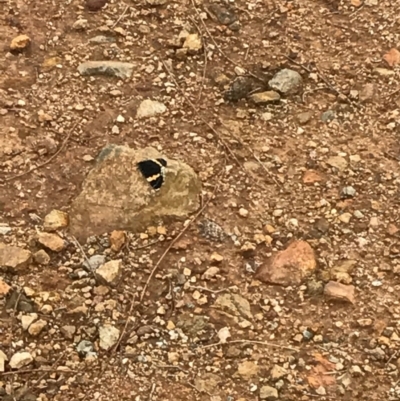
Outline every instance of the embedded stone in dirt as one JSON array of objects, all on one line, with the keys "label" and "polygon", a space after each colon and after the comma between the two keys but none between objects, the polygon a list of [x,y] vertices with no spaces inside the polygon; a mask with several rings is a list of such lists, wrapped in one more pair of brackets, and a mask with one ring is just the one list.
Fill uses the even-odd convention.
[{"label": "embedded stone in dirt", "polygon": [[82,63],[78,66],[78,70],[81,75],[86,76],[102,75],[105,76],[117,77],[123,79],[131,77],[135,65],[131,63],[115,61],[108,61],[105,60],[101,61],[89,61]]},{"label": "embedded stone in dirt", "polygon": [[28,352],[16,352],[11,358],[9,364],[12,369],[19,369],[29,364],[33,361],[33,356]]},{"label": "embedded stone in dirt", "polygon": [[[153,148],[147,148],[135,150],[125,146],[108,145],[101,152],[97,158],[95,167],[89,172],[83,184],[82,191],[72,203],[70,215],[70,227],[71,233],[80,239],[85,239],[91,235],[96,235],[116,229],[137,232],[141,232],[148,226],[156,223],[159,219],[172,220],[185,218],[198,209],[201,189],[201,183],[193,169],[185,163],[166,158]],[[164,158],[168,164],[166,170],[165,182],[159,191],[155,192],[137,169],[137,163],[143,159]]]},{"label": "embedded stone in dirt", "polygon": [[121,231],[115,230],[111,233],[110,237],[111,249],[114,252],[119,252],[125,243],[126,241],[126,235],[124,231]]},{"label": "embedded stone in dirt", "polygon": [[47,248],[55,252],[59,252],[63,250],[66,246],[65,241],[56,234],[42,232],[38,234],[38,242]]},{"label": "embedded stone in dirt", "polygon": [[255,362],[251,361],[244,361],[238,364],[237,374],[243,377],[244,379],[249,380],[253,377],[258,375],[260,369],[258,365]]},{"label": "embedded stone in dirt", "polygon": [[137,113],[137,118],[140,118],[138,119],[153,117],[159,114],[163,114],[167,109],[166,107],[163,103],[149,99],[144,99],[146,100],[142,101],[138,108]]},{"label": "embedded stone in dirt", "polygon": [[86,6],[89,11],[94,11],[92,12],[98,11],[104,7],[107,4],[108,0],[86,0]]},{"label": "embedded stone in dirt", "polygon": [[11,288],[7,283],[0,278],[0,299],[5,297],[9,292]]},{"label": "embedded stone in dirt", "polygon": [[55,231],[64,228],[68,226],[68,214],[64,212],[57,210],[52,210],[50,213],[45,216],[43,225],[43,229],[48,232]]},{"label": "embedded stone in dirt", "polygon": [[194,53],[201,50],[203,45],[202,46],[202,41],[200,36],[196,33],[192,34],[188,34],[183,45],[183,48],[188,50],[190,52]]},{"label": "embedded stone in dirt", "polygon": [[104,325],[106,326],[101,326],[99,329],[99,336],[100,342],[99,344],[100,348],[105,349],[103,350],[108,350],[114,346],[117,342],[119,338],[120,332],[117,328],[114,327],[109,325]]},{"label": "embedded stone in dirt", "polygon": [[262,386],[260,390],[260,400],[265,400],[270,401],[275,400],[279,398],[278,391],[274,387],[268,386]]},{"label": "embedded stone in dirt", "polygon": [[347,168],[348,164],[347,160],[344,158],[340,156],[332,156],[334,157],[330,157],[327,161],[327,164],[335,168],[340,171],[344,171]]},{"label": "embedded stone in dirt", "polygon": [[12,40],[10,44],[10,50],[13,51],[21,51],[28,47],[31,42],[31,40],[27,35],[23,34],[21,35],[19,35]]},{"label": "embedded stone in dirt", "polygon": [[218,385],[221,381],[220,377],[215,374],[211,373],[206,373],[201,375],[201,377],[197,377],[194,381],[195,388],[200,392],[209,393],[215,393],[215,391]]},{"label": "embedded stone in dirt", "polygon": [[47,254],[45,250],[42,249],[38,251],[32,256],[34,256],[34,260],[37,264],[42,265],[47,265],[49,264],[51,259],[49,255]]},{"label": "embedded stone in dirt", "polygon": [[272,103],[276,102],[280,100],[280,94],[274,91],[266,91],[264,92],[256,93],[251,95],[250,98],[255,104],[261,104]]},{"label": "embedded stone in dirt", "polygon": [[218,22],[224,25],[229,25],[237,21],[237,17],[233,9],[224,5],[223,5],[215,3],[209,5],[208,9],[212,15],[213,16],[218,20]]},{"label": "embedded stone in dirt", "polygon": [[347,285],[332,281],[329,281],[325,286],[324,290],[324,294],[329,297],[336,300],[341,301],[345,301],[349,302],[353,304],[355,303],[355,287],[352,285]]},{"label": "embedded stone in dirt", "polygon": [[284,94],[292,93],[296,92],[302,83],[302,78],[300,74],[296,71],[289,69],[283,69],[276,74],[268,83],[271,88]]},{"label": "embedded stone in dirt", "polygon": [[122,260],[113,260],[106,263],[99,267],[96,271],[96,275],[99,280],[104,284],[115,284],[119,277],[121,272]]},{"label": "embedded stone in dirt", "polygon": [[6,267],[17,270],[19,269],[23,269],[28,266],[32,259],[32,255],[30,251],[21,248],[0,243],[0,267]]},{"label": "embedded stone in dirt", "polygon": [[308,170],[304,173],[303,178],[303,183],[307,185],[311,185],[318,182],[322,182],[326,181],[326,178],[324,174],[315,170]]},{"label": "embedded stone in dirt", "polygon": [[256,273],[255,278],[263,282],[286,286],[293,285],[297,285],[301,283],[303,279],[313,273],[317,265],[314,252],[310,245],[305,241],[294,241],[284,250],[277,253],[273,256],[264,264],[259,267]]}]

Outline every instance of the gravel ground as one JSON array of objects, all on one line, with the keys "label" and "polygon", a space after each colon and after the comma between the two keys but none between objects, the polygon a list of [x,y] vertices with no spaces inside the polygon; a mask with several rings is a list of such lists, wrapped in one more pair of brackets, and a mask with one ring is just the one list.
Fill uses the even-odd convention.
[{"label": "gravel ground", "polygon": [[[400,400],[399,245],[398,213],[400,101],[400,6],[396,1],[360,0],[235,1],[225,2],[146,0],[139,2],[96,1],[5,1],[0,2],[2,49],[0,60],[0,333],[0,398],[7,400],[209,400],[216,401],[341,399],[345,400]],[[182,221],[149,228],[141,233],[113,231],[79,244],[66,230],[69,207],[100,149],[107,143],[124,144],[136,149],[150,146],[193,167],[202,181],[204,199],[209,201],[198,219],[186,227]]]}]

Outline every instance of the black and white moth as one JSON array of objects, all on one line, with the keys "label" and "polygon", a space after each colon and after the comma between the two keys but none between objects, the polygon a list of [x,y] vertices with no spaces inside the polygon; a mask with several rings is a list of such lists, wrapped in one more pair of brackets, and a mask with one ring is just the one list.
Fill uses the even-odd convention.
[{"label": "black and white moth", "polygon": [[144,160],[138,163],[137,164],[138,169],[144,177],[154,190],[159,190],[164,183],[165,175],[165,168],[167,165],[167,161],[161,158],[151,159]]}]

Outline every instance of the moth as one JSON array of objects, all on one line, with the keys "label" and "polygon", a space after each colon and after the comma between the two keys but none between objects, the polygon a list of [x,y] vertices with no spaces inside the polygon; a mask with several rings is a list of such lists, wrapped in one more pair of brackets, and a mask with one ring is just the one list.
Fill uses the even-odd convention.
[{"label": "moth", "polygon": [[154,190],[159,190],[163,184],[165,180],[165,169],[167,165],[166,159],[158,158],[156,159],[149,159],[141,161],[137,164],[138,169],[144,177]]}]

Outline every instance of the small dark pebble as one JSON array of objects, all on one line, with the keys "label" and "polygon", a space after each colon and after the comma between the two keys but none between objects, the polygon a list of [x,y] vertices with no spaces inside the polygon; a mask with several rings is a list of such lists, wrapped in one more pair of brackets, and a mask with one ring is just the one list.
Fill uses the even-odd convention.
[{"label": "small dark pebble", "polygon": [[89,11],[94,11],[92,12],[98,11],[103,8],[106,4],[108,0],[86,0],[86,6]]}]

